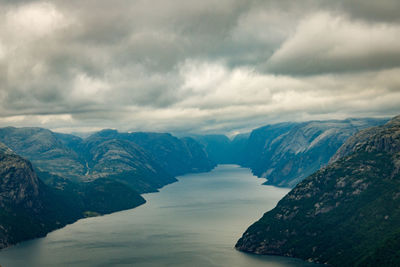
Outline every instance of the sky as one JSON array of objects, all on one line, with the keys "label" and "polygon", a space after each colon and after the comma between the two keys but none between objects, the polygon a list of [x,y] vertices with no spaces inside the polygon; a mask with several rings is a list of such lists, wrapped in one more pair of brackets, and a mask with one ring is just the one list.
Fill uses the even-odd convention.
[{"label": "sky", "polygon": [[49,128],[61,132],[88,132],[110,127],[123,131],[151,131],[181,133],[224,133],[230,135],[245,132],[263,125],[277,122],[334,119],[353,117],[390,117],[400,113],[400,0],[339,0],[335,1],[241,0],[156,0],[152,1],[116,0],[88,0],[48,1],[0,0],[0,126],[33,126]]}]

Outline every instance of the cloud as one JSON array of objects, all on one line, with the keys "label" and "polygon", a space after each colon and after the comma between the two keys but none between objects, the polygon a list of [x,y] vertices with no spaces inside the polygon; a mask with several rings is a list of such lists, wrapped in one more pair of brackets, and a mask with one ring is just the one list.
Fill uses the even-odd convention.
[{"label": "cloud", "polygon": [[324,12],[315,14],[301,21],[294,35],[287,39],[275,53],[270,58],[267,63],[267,70],[280,73],[303,74],[315,74],[327,72],[337,72],[360,71],[374,69],[382,69],[395,67],[400,65],[400,46],[398,45],[400,33],[400,25],[388,25],[383,23],[379,23],[372,25],[357,21],[351,21],[345,17],[336,17],[328,13]]},{"label": "cloud", "polygon": [[68,25],[67,19],[52,5],[48,3],[33,3],[21,6],[16,9],[7,11],[5,18],[6,29],[8,30],[10,35],[16,35],[18,39],[27,40],[24,38],[39,38],[47,35]]},{"label": "cloud", "polygon": [[350,1],[346,0],[341,1],[333,1],[330,4],[343,11],[350,15],[352,17],[366,21],[379,22],[400,22],[400,17],[398,16],[400,8],[400,2],[396,0],[383,0],[379,1],[369,0],[352,0]]},{"label": "cloud", "polygon": [[319,1],[259,0],[153,1],[104,0],[68,1],[0,1],[0,47],[0,126],[38,126],[68,131],[116,128],[121,130],[172,131],[176,133],[225,132],[230,133],[244,131],[267,123],[292,120],[339,118],[359,116],[390,116],[399,113],[400,69],[400,51],[398,47],[400,27],[396,14],[400,11],[397,1],[385,0],[381,2],[365,1]]}]

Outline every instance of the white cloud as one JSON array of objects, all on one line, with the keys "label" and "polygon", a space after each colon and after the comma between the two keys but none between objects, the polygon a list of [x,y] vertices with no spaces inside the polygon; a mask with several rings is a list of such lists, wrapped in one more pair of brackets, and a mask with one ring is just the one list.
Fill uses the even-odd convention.
[{"label": "white cloud", "polygon": [[109,89],[110,91],[110,86],[107,82],[100,80],[96,78],[89,77],[88,75],[80,73],[76,75],[72,87],[73,87],[71,97],[76,100],[84,100],[88,101],[99,100],[104,101],[104,95]]},{"label": "white cloud", "polygon": [[26,41],[25,38],[39,38],[50,34],[57,30],[64,28],[70,23],[64,15],[55,8],[52,4],[45,2],[38,2],[34,3],[23,5],[16,9],[12,9],[7,12],[5,16],[5,26],[9,32],[9,34]]}]

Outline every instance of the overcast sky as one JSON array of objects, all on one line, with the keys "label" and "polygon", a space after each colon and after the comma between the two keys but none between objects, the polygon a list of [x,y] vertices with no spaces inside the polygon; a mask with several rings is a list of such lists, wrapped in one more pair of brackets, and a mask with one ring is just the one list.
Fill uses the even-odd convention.
[{"label": "overcast sky", "polygon": [[90,131],[106,128],[116,128],[122,131],[167,131],[177,133],[239,133],[268,123],[322,119],[393,116],[400,113],[400,0],[287,1],[203,0],[146,0],[140,1],[126,0],[10,1],[0,0],[0,126],[37,126],[65,132]]}]

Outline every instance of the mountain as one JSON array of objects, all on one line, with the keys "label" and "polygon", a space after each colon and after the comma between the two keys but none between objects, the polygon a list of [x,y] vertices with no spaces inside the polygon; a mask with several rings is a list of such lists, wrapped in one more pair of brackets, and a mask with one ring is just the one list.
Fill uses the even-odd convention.
[{"label": "mountain", "polygon": [[84,139],[73,135],[59,133],[55,133],[49,130],[40,128],[21,128],[7,127],[0,129],[0,141],[3,142],[17,153],[30,160],[38,171],[47,172],[77,182],[86,182],[101,178],[110,179],[124,183],[139,193],[153,192],[165,185],[176,181],[174,176],[192,172],[210,171],[215,165],[209,158],[203,147],[194,140],[189,138],[179,139],[169,134],[157,133],[120,133],[115,130],[105,130],[95,133]]},{"label": "mountain", "polygon": [[239,160],[242,166],[248,167],[252,169],[253,173],[259,176],[261,174],[257,174],[257,169],[266,168],[265,164],[261,160],[264,155],[272,155],[274,151],[271,148],[271,146],[288,134],[291,129],[297,125],[296,123],[278,123],[280,124],[267,125],[256,129],[251,132],[246,143],[242,156]]},{"label": "mountain", "polygon": [[245,153],[245,149],[247,148],[248,142],[249,137],[251,133],[242,133],[242,134],[235,135],[231,141],[231,146],[230,153],[232,154],[231,159],[232,157],[232,163],[235,164],[243,165],[244,159],[244,157],[246,157],[250,155]]},{"label": "mountain", "polygon": [[185,137],[180,139],[184,144],[187,149],[191,159],[192,163],[190,163],[193,167],[191,168],[191,172],[198,172],[209,171],[215,167],[216,163],[210,156],[201,144],[200,144],[194,139],[190,137]]},{"label": "mountain", "polygon": [[87,161],[87,168],[86,179],[91,180],[102,178],[107,178],[127,184],[132,188],[141,193],[148,192],[152,192],[165,185],[177,181],[173,176],[165,172],[163,168],[157,163],[150,154],[131,141],[115,138],[107,138],[97,134],[86,139],[81,148]]},{"label": "mountain", "polygon": [[255,129],[249,134],[236,135],[231,141],[226,135],[199,135],[193,136],[205,149],[211,160],[219,164],[237,164],[251,169],[254,175],[268,179],[265,184],[286,187],[293,187],[306,177],[327,164],[331,158],[343,143],[351,136],[355,133],[365,128],[385,123],[387,119],[349,119],[345,120],[313,121],[299,123],[293,122],[288,122],[268,125]]},{"label": "mountain", "polygon": [[103,214],[135,207],[146,202],[143,198],[129,187],[111,180],[99,179],[93,182],[81,184],[74,183],[69,180],[47,173],[40,173],[40,177],[49,184],[47,185],[40,179],[34,170],[31,163],[18,155],[0,142],[0,249],[27,239],[44,236],[49,232],[91,214]]},{"label": "mountain", "polygon": [[351,136],[355,133],[368,127],[382,124],[388,120],[376,119],[349,119],[345,120],[313,121],[298,123],[283,123],[265,126],[252,131],[245,147],[242,157],[239,162],[242,166],[249,167],[256,176],[266,178],[267,180],[266,184],[287,187],[292,187],[309,175],[326,165],[342,144]]},{"label": "mountain", "polygon": [[26,239],[43,236],[48,232],[64,225],[70,223],[79,218],[79,211],[69,209],[64,211],[60,210],[58,205],[54,201],[54,196],[51,190],[40,181],[33,169],[31,163],[17,155],[0,143],[0,249]]},{"label": "mountain", "polygon": [[216,164],[209,159],[207,154],[201,146],[194,145],[194,140],[186,139],[188,138],[182,140],[167,133],[132,133],[127,136],[128,140],[132,141],[151,153],[157,162],[169,173],[175,176],[182,175],[188,173],[209,171],[214,168]]},{"label": "mountain", "polygon": [[74,139],[75,137],[64,134],[63,135],[54,133],[51,131],[46,129],[33,127],[20,128],[10,127],[0,128],[0,142],[2,142],[18,154],[30,160],[36,167],[62,176],[77,181],[86,172],[84,159],[81,158],[78,153],[69,147],[67,142],[60,138],[62,136],[66,139]]},{"label": "mountain", "polygon": [[146,132],[120,133],[115,130],[102,130],[88,138],[88,140],[92,138],[115,139],[129,141],[134,143],[145,151],[168,173],[173,176],[176,176],[188,173],[195,172],[209,171],[215,167],[215,163],[211,161],[203,148],[198,145],[194,145],[195,141],[187,138],[180,139],[168,133],[154,133]]},{"label": "mountain", "polygon": [[[119,133],[113,130],[100,131],[84,139],[72,135],[57,133],[41,128],[20,128],[8,127],[0,129],[0,140],[7,145],[0,143],[0,225],[0,248],[28,239],[46,235],[48,232],[84,217],[102,214],[133,208],[146,202],[138,193],[153,192],[165,185],[177,181],[173,176],[190,172],[209,171],[216,165],[209,158],[203,147],[192,138],[179,139],[169,134],[147,133]],[[32,164],[27,159],[32,160]]]},{"label": "mountain", "polygon": [[350,119],[339,121],[312,121],[300,123],[282,123],[269,125],[253,130],[250,134],[238,135],[232,141],[224,135],[208,135],[179,138],[167,133],[153,133],[145,132],[123,133],[110,129],[97,132],[84,139],[69,134],[54,133],[49,130],[40,128],[19,128],[9,127],[0,129],[0,140],[19,154],[32,161],[35,167],[43,171],[49,172],[77,182],[93,180],[99,178],[113,178],[129,185],[138,192],[150,192],[174,181],[174,176],[195,172],[209,171],[217,164],[237,164],[250,168],[256,176],[267,178],[266,184],[279,186],[292,187],[306,177],[327,164],[340,146],[352,135],[362,129],[385,123],[383,119]]},{"label": "mountain", "polygon": [[232,163],[232,154],[228,152],[230,152],[232,146],[231,141],[227,136],[223,135],[197,135],[192,137],[201,144],[205,149],[210,159],[214,162],[221,164]]},{"label": "mountain", "polygon": [[383,125],[364,130],[350,138],[345,143],[332,158],[332,162],[326,167],[318,171],[301,182],[289,193],[282,199],[274,209],[268,212],[257,222],[248,228],[236,245],[238,250],[259,254],[281,255],[301,258],[306,260],[340,266],[400,266],[400,126],[400,115]]},{"label": "mountain", "polygon": [[192,136],[195,140],[203,146],[209,157],[212,161],[218,164],[238,164],[241,157],[243,151],[247,142],[248,134],[242,134],[236,135],[231,141],[227,136],[220,134],[213,135],[196,135]]}]

